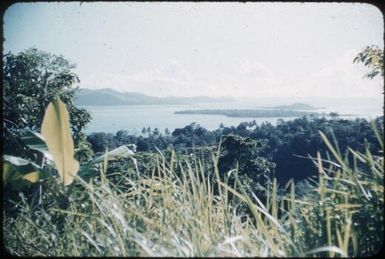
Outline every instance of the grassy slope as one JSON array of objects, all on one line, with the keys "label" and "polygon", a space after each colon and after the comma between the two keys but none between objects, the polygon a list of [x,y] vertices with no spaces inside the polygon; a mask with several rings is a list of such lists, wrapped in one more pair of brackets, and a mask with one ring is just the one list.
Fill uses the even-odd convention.
[{"label": "grassy slope", "polygon": [[[99,176],[87,182],[78,177],[73,184],[65,189],[53,179],[43,184],[43,195],[36,192],[34,200],[24,198],[17,206],[21,211],[13,218],[8,213],[4,212],[4,244],[11,254],[20,255],[115,256],[305,256],[313,254],[327,256],[361,256],[376,253],[383,243],[383,159],[369,153],[363,154],[349,151],[355,163],[351,165],[339,153],[338,149],[329,144],[335,163],[318,157],[313,159],[319,169],[319,182],[310,187],[305,196],[297,197],[293,181],[287,185],[283,195],[278,195],[278,186],[274,180],[269,188],[269,197],[263,205],[256,197],[249,197],[238,181],[238,186],[228,186],[219,179],[217,169],[218,153],[212,153],[212,161],[201,162],[196,156],[189,159],[173,156],[167,160],[159,154],[150,170],[151,175],[145,176],[136,171],[134,167],[116,173],[115,178],[106,177],[102,165]],[[239,214],[238,206],[247,205],[251,213]],[[238,203],[228,203],[230,192],[238,198]],[[68,203],[63,205],[64,196]],[[232,175],[236,176],[236,169]]]}]

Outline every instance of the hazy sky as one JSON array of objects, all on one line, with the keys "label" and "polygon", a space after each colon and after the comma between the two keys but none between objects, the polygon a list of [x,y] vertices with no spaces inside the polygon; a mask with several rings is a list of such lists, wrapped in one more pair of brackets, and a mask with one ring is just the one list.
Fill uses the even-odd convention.
[{"label": "hazy sky", "polygon": [[92,88],[113,88],[117,90],[142,92],[151,95],[167,96],[171,95],[184,96],[194,95],[259,97],[270,96],[380,97],[384,82],[379,78],[372,80],[362,78],[367,69],[361,64],[353,64],[352,60],[365,46],[374,44],[383,47],[383,20],[381,12],[376,7],[366,4],[334,3],[170,3],[52,3],[20,3],[12,5],[6,12],[4,18],[4,51],[18,52],[32,46],[56,54],[60,54],[77,64],[76,72],[81,80],[81,87]]}]

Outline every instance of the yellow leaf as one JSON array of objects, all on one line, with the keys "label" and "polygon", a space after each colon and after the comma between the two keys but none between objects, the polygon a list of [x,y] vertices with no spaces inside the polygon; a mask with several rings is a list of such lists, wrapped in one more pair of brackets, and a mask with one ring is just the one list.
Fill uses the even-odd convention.
[{"label": "yellow leaf", "polygon": [[30,173],[29,173],[23,176],[22,178],[29,181],[30,182],[34,183],[38,181],[39,177],[39,176],[37,172],[32,172]]},{"label": "yellow leaf", "polygon": [[79,163],[74,158],[74,145],[70,130],[69,119],[69,115],[65,105],[59,97],[49,104],[44,117],[42,125],[41,132],[47,144],[49,152],[51,153],[60,177],[64,184],[64,185],[68,185],[72,183],[74,177],[77,173],[79,168]]}]

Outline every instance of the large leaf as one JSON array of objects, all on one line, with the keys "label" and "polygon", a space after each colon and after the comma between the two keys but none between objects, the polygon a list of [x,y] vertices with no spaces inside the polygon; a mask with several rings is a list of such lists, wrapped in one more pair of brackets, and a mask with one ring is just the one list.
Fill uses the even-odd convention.
[{"label": "large leaf", "polygon": [[42,135],[36,132],[35,132],[28,130],[21,136],[21,140],[30,148],[37,151],[41,152],[47,159],[52,160],[53,160],[52,156],[49,152],[48,148]]},{"label": "large leaf", "polygon": [[9,182],[14,182],[18,180],[23,179],[27,180],[30,182],[34,183],[41,177],[46,177],[46,173],[41,167],[34,163],[29,161],[22,158],[9,155],[3,155],[3,183],[5,184]]},{"label": "large leaf", "polygon": [[52,156],[49,152],[48,148],[44,139],[42,135],[36,132],[30,131],[31,130],[27,130],[22,134],[21,139],[28,147],[39,152],[43,154],[46,159],[45,162],[49,165],[56,169],[54,161]]},{"label": "large leaf", "polygon": [[24,166],[26,166],[33,163],[31,161],[22,158],[10,155],[8,155],[4,154],[3,157],[4,160],[9,162],[11,164],[19,167]]},{"label": "large leaf", "polygon": [[41,133],[44,138],[50,154],[52,155],[60,177],[64,184],[64,185],[68,185],[72,183],[74,177],[77,173],[79,168],[79,163],[74,158],[74,145],[70,130],[69,119],[69,115],[65,105],[59,97],[49,104],[45,113],[41,129]]},{"label": "large leaf", "polygon": [[134,153],[133,151],[128,148],[128,147],[124,145],[110,151],[105,154],[94,159],[92,162],[95,163],[103,162],[106,157],[107,157],[109,161],[114,160],[121,158],[127,158],[131,157]]}]

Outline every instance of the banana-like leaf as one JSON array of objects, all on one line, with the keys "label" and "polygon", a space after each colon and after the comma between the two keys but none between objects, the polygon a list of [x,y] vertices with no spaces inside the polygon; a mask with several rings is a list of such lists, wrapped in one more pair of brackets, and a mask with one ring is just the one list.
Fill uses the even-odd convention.
[{"label": "banana-like leaf", "polygon": [[11,164],[19,167],[24,166],[28,166],[26,165],[31,164],[33,163],[25,159],[18,157],[10,155],[5,155],[7,154],[3,155],[3,159]]},{"label": "banana-like leaf", "polygon": [[3,183],[11,182],[23,179],[27,180],[33,183],[35,183],[38,179],[42,177],[46,177],[46,173],[41,167],[34,163],[29,161],[22,158],[9,155],[3,155]]},{"label": "banana-like leaf", "polygon": [[41,133],[43,136],[48,147],[49,152],[53,157],[57,169],[60,177],[64,184],[64,185],[68,185],[72,183],[75,175],[77,174],[79,167],[78,161],[74,159],[74,145],[70,130],[69,115],[65,105],[59,97],[49,104],[46,110],[41,129]]},{"label": "banana-like leaf", "polygon": [[135,154],[135,153],[126,146],[124,145],[110,151],[105,154],[94,159],[92,162],[95,163],[103,162],[106,157],[107,157],[109,161],[115,160],[121,158],[128,158]]},{"label": "banana-like leaf", "polygon": [[48,159],[52,161],[53,161],[53,157],[52,156],[49,152],[48,148],[42,135],[36,132],[35,132],[28,130],[21,136],[21,139],[28,147],[32,149],[40,152]]}]

